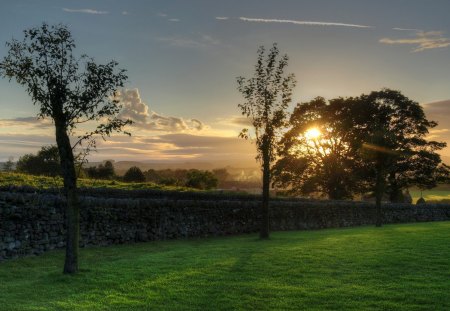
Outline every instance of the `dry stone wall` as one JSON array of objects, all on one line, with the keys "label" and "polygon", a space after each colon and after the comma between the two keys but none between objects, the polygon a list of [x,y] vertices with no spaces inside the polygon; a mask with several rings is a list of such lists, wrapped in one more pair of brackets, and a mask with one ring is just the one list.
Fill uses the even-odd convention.
[{"label": "dry stone wall", "polygon": [[[158,240],[227,235],[258,232],[258,216],[259,201],[251,197],[240,200],[236,198],[229,199],[223,196],[195,198],[191,196],[178,195],[173,197],[169,195],[151,196],[146,197],[142,194],[131,194],[126,199],[121,191],[120,195],[98,196],[89,196],[85,193],[81,200],[81,246],[106,245]],[[65,201],[62,196],[54,193],[37,193],[0,191],[0,260],[30,255],[37,255],[52,249],[65,247]],[[299,230],[368,225],[374,223],[375,211],[373,204],[360,202],[287,200],[274,200],[271,204],[271,230]],[[384,223],[395,223],[450,220],[450,205],[440,204],[411,205],[406,204],[388,204],[383,207]]]}]

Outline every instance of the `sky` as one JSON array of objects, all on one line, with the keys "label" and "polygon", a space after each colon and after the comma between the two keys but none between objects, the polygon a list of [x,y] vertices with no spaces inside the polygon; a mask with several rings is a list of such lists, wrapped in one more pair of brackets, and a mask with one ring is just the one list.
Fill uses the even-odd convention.
[{"label": "sky", "polygon": [[[136,120],[135,124],[128,129],[133,136],[114,136],[106,142],[100,141],[97,152],[90,156],[91,162],[108,159],[146,161],[200,161],[235,164],[254,163],[255,145],[236,137],[245,124],[237,105],[243,101],[237,89],[236,76],[252,76],[258,47],[262,45],[269,47],[277,41],[280,51],[290,56],[288,71],[294,73],[298,82],[290,109],[298,103],[320,96],[327,98],[355,96],[386,87],[399,90],[408,97],[422,104],[429,119],[439,121],[439,126],[431,132],[430,138],[450,142],[450,18],[450,0],[391,0],[387,1],[351,0],[226,0],[160,0],[156,1],[112,0],[69,1],[61,0],[18,0],[0,2],[0,59],[7,53],[5,43],[13,38],[22,39],[24,29],[39,26],[43,22],[67,25],[76,41],[78,54],[88,54],[101,64],[115,59],[127,72],[129,79],[121,93],[125,108],[121,115]],[[49,121],[36,121],[37,110],[24,89],[12,80],[0,79],[0,161],[37,151],[41,146],[54,143],[54,131]],[[447,147],[441,154],[450,160],[450,151]]]}]

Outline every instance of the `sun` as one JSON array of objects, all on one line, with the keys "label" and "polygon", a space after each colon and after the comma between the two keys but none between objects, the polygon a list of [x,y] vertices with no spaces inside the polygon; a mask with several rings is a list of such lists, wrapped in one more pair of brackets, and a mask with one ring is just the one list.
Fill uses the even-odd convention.
[{"label": "sun", "polygon": [[309,129],[305,132],[305,137],[308,139],[317,139],[321,134],[320,130],[317,128],[314,127]]}]

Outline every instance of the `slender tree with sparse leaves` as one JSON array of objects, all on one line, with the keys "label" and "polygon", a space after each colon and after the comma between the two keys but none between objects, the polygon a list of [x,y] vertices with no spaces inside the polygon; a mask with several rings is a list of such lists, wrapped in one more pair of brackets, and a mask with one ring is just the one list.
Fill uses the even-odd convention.
[{"label": "slender tree with sparse leaves", "polygon": [[[124,69],[117,69],[117,61],[111,61],[104,65],[95,63],[93,59],[85,55],[77,58],[74,53],[75,43],[71,33],[66,25],[49,25],[44,23],[39,27],[31,28],[24,31],[24,37],[22,41],[15,40],[5,43],[9,51],[0,64],[0,76],[13,80],[25,87],[33,103],[39,107],[38,118],[50,118],[55,126],[56,141],[59,153],[64,183],[64,191],[67,198],[66,225],[67,230],[66,241],[66,254],[64,268],[64,273],[76,273],[78,269],[80,206],[77,188],[77,177],[74,158],[74,150],[83,149],[88,151],[96,146],[95,139],[99,137],[105,138],[114,132],[123,132],[123,128],[132,121],[116,118],[122,108],[115,95],[117,90],[122,87],[127,79]],[[84,129],[79,129],[82,124]]]},{"label": "slender tree with sparse leaves", "polygon": [[266,54],[266,50],[262,45],[258,51],[257,62],[254,75],[251,78],[237,77],[238,91],[243,95],[245,102],[238,105],[243,115],[249,119],[253,127],[252,132],[248,129],[243,129],[239,136],[245,139],[253,138],[256,144],[257,152],[257,158],[261,163],[263,175],[263,186],[261,216],[260,238],[265,239],[269,238],[269,191],[271,179],[271,168],[272,164],[276,158],[278,142],[281,135],[279,130],[285,127],[287,119],[286,109],[291,102],[292,95],[292,91],[296,84],[296,82],[294,74],[286,74],[285,71],[288,64],[288,55],[279,56],[280,52],[276,44],[273,44],[272,48]]}]

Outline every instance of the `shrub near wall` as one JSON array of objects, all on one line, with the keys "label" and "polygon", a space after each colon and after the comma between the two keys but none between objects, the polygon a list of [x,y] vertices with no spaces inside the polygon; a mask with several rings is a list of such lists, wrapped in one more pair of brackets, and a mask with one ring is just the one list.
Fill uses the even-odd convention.
[{"label": "shrub near wall", "polygon": [[[198,237],[216,236],[257,232],[259,227],[258,218],[260,202],[254,199],[210,199],[206,198],[194,199],[188,195],[184,199],[181,194],[172,198],[168,196],[156,198],[137,198],[129,199],[123,198],[82,196],[81,223],[81,246],[118,244],[146,241]],[[28,193],[0,192],[0,260],[41,253],[52,249],[64,247],[65,228],[64,221],[64,200],[61,196],[51,193],[36,194]],[[375,210],[373,204],[358,202],[345,202],[319,201],[311,202],[296,200],[276,200],[271,203],[271,230],[299,230],[354,226],[373,224]],[[450,220],[450,205],[429,204],[425,205],[391,204],[384,207],[384,223]]]}]

